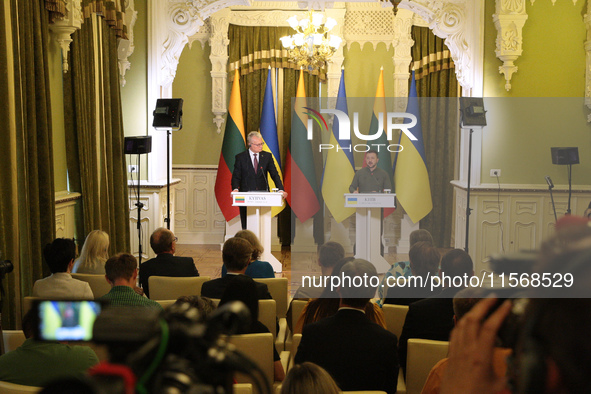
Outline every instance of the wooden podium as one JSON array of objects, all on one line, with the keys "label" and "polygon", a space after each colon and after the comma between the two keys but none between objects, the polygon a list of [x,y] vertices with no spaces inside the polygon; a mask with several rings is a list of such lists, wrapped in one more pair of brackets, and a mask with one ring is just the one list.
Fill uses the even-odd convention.
[{"label": "wooden podium", "polygon": [[233,206],[238,206],[247,207],[247,228],[255,234],[259,239],[264,249],[264,253],[260,256],[260,260],[269,262],[272,266],[275,272],[282,272],[282,264],[271,254],[271,221],[272,215],[271,210],[273,206],[282,206],[282,194],[278,192],[269,192],[258,191],[254,192],[232,192]]},{"label": "wooden podium", "polygon": [[378,273],[385,273],[391,268],[391,264],[386,261],[380,252],[382,243],[381,224],[382,219],[381,208],[396,208],[395,201],[396,194],[386,193],[345,193],[345,207],[352,208],[356,208],[356,252],[355,257],[367,260],[375,266]]}]

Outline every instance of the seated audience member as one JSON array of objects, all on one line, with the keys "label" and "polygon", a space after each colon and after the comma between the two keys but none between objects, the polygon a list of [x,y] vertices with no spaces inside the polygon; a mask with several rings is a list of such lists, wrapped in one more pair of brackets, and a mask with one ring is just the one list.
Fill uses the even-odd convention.
[{"label": "seated audience member", "polygon": [[[375,287],[350,287],[346,284],[339,287],[340,307],[336,314],[304,327],[300,344],[295,359],[296,365],[307,361],[312,362],[324,368],[335,380],[340,389],[344,391],[352,391],[381,390],[391,394],[396,392],[398,372],[399,368],[396,347],[397,339],[395,335],[369,320],[363,311],[368,302],[375,294]],[[366,260],[356,259],[345,264],[342,269],[344,275],[351,278],[353,283],[366,275],[370,277],[377,275],[375,267]]]},{"label": "seated audience member", "polygon": [[106,232],[99,230],[93,230],[87,236],[81,251],[80,256],[76,260],[72,272],[74,273],[95,274],[104,275],[105,273],[104,265],[109,256],[109,237]]},{"label": "seated audience member", "polygon": [[216,306],[211,299],[197,295],[191,295],[189,296],[182,296],[178,298],[174,303],[177,304],[186,303],[197,309],[200,313],[202,319],[207,319],[216,308]]},{"label": "seated audience member", "polygon": [[[235,234],[235,237],[242,238],[248,241],[253,248],[253,252],[250,264],[248,266],[245,272],[246,275],[252,278],[274,278],[275,276],[273,268],[269,262],[257,260],[263,254],[264,249],[259,240],[253,232],[249,230],[241,230]],[[222,267],[222,278],[228,273],[224,264]]]},{"label": "seated audience member", "polygon": [[[437,276],[440,258],[438,250],[430,243],[424,241],[415,243],[411,248],[409,252],[410,267],[412,272],[412,276],[421,278],[427,283],[432,276]],[[429,286],[414,285],[415,281],[411,280],[407,281],[404,286],[398,286],[390,287],[388,282],[395,283],[391,277],[390,281],[386,280],[386,297],[384,304],[410,305],[411,303],[434,295]]]},{"label": "seated audience member", "polygon": [[[244,275],[252,256],[253,248],[249,242],[242,238],[233,237],[229,239],[223,244],[222,255],[223,262],[227,269],[227,276],[220,278],[211,280],[203,283],[201,295],[206,297],[220,299],[231,280],[237,275]],[[272,298],[268,290],[267,284],[255,282],[257,289],[257,294],[259,299],[270,299]]]},{"label": "seated audience member", "polygon": [[136,306],[151,307],[161,309],[163,308],[156,302],[138,294],[134,290],[137,279],[138,272],[136,259],[132,254],[120,253],[110,258],[105,262],[106,279],[112,287],[110,291],[100,299],[108,301],[111,306]]},{"label": "seated audience member", "polygon": [[281,386],[281,394],[296,394],[309,393],[338,394],[341,392],[335,381],[326,370],[316,364],[309,362],[304,362],[291,368]]},{"label": "seated audience member", "polygon": [[[409,278],[412,274],[409,261],[405,261],[403,262],[397,262],[387,271],[382,280],[381,285],[378,289],[378,296],[381,300],[385,297],[387,289],[387,283],[386,285],[387,278],[391,276],[395,278],[402,276]],[[409,239],[409,247],[412,248],[412,246],[418,242],[427,242],[433,246],[433,238],[429,231],[422,229],[411,231]]]},{"label": "seated audience member", "polygon": [[152,234],[150,238],[150,245],[154,252],[158,256],[143,263],[140,268],[140,283],[147,297],[149,297],[149,276],[155,276],[182,277],[194,277],[199,276],[199,274],[192,257],[185,257],[175,256],[177,237],[169,230],[165,228],[158,228]]},{"label": "seated audience member", "polygon": [[[245,275],[236,275],[231,277],[230,283],[225,290],[220,300],[219,306],[234,301],[241,301],[246,305],[250,313],[250,327],[244,331],[236,333],[239,334],[270,333],[269,329],[262,323],[258,320],[259,312],[259,306],[256,283],[249,277]],[[274,370],[274,381],[281,381],[286,377],[280,359],[280,357],[273,344]]]},{"label": "seated audience member", "polygon": [[[318,321],[324,318],[334,315],[339,310],[340,298],[337,289],[332,290],[328,286],[324,291],[319,298],[310,300],[304,308],[293,329],[293,333],[301,333],[304,326]],[[365,313],[369,320],[376,323],[382,327],[386,328],[385,318],[382,309],[376,304],[370,301],[364,306]],[[340,276],[342,268],[347,262],[354,260],[354,257],[348,257],[343,259],[334,266],[333,275]]]},{"label": "seated audience member", "polygon": [[86,370],[99,362],[98,358],[92,349],[86,346],[70,346],[59,342],[45,341],[40,341],[33,338],[35,319],[35,310],[29,310],[23,318],[23,331],[27,339],[21,346],[12,351],[0,356],[0,381],[8,382],[22,385],[42,387],[54,380],[75,377],[83,374]]},{"label": "seated audience member", "polygon": [[[453,296],[464,287],[454,287],[450,281],[445,281],[443,290],[435,296],[411,303],[406,316],[398,346],[401,366],[406,375],[406,368],[407,342],[409,338],[416,338],[447,341],[450,333],[454,326],[453,321],[454,312],[453,307]],[[473,276],[473,262],[469,255],[461,249],[455,249],[446,253],[441,260],[441,276],[454,277]]]},{"label": "seated audience member", "polygon": [[52,274],[48,277],[36,281],[33,287],[33,296],[48,299],[78,299],[93,300],[94,296],[88,283],[72,278],[70,273],[74,264],[74,260],[76,252],[76,246],[73,239],[58,238],[51,243],[46,245],[43,251],[44,258]]},{"label": "seated audience member", "polygon": [[[458,321],[478,302],[482,300],[483,292],[478,288],[467,288],[459,291],[453,299],[454,318],[453,316],[454,325],[457,325]],[[431,370],[420,394],[439,394],[441,389],[441,381],[447,367],[449,359],[445,358],[437,363]],[[499,347],[495,347],[493,357],[493,369],[496,376],[500,378],[506,376],[507,366],[507,358],[511,353],[511,349]]]},{"label": "seated audience member", "polygon": [[[336,242],[330,241],[318,246],[318,263],[323,277],[332,275],[335,265],[344,258],[345,252],[343,246]],[[294,295],[294,299],[301,299],[318,298],[324,290],[324,287],[309,287],[300,286],[296,291]]]},{"label": "seated audience member", "polygon": [[496,376],[494,372],[494,350],[495,338],[511,310],[518,312],[509,299],[491,313],[496,304],[495,298],[487,298],[475,305],[456,326],[451,335],[448,366],[443,377],[441,394],[460,394],[469,393],[490,394],[509,391],[521,393],[565,393],[570,394],[591,392],[591,342],[589,334],[591,330],[591,298],[589,298],[591,277],[591,227],[588,220],[574,222],[569,218],[557,224],[555,235],[543,243],[539,259],[532,271],[542,276],[545,272],[574,278],[570,286],[554,287],[541,286],[528,289],[531,296],[525,310],[516,347],[508,366],[508,378]]},{"label": "seated audience member", "polygon": [[[317,261],[320,268],[322,277],[331,276],[336,271],[335,266],[344,259],[345,252],[343,246],[336,242],[330,241],[318,246],[318,259]],[[323,286],[315,287],[305,286],[301,285],[296,291],[292,299],[307,300],[311,298],[317,298],[321,297],[324,290],[325,290]],[[287,323],[290,330],[294,333],[294,327],[292,327],[292,305],[290,301],[287,313]],[[336,312],[338,306],[333,310]],[[299,332],[301,332],[301,325]]]}]

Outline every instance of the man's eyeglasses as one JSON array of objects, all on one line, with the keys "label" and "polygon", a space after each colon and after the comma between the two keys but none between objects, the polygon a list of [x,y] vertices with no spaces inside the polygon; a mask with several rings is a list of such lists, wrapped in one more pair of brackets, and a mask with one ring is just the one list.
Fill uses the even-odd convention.
[{"label": "man's eyeglasses", "polygon": [[251,145],[259,147],[264,146],[265,143],[261,143],[257,144],[251,143]]}]

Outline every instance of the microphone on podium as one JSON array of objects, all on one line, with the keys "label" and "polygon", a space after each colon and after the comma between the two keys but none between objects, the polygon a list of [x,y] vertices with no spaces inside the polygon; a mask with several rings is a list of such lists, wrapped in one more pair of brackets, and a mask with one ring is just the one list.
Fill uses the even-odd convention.
[{"label": "microphone on podium", "polygon": [[267,191],[270,191],[269,186],[267,179],[267,175],[264,173],[263,168],[262,166],[259,166],[259,170],[263,173],[263,179],[265,180],[266,188]]}]

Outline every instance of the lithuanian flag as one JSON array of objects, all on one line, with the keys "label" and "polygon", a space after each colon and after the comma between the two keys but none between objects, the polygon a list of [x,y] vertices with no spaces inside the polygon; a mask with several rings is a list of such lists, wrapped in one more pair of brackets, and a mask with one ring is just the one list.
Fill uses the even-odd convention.
[{"label": "lithuanian flag", "polygon": [[215,193],[217,202],[227,222],[239,215],[239,207],[232,206],[231,185],[231,181],[236,155],[244,151],[246,147],[244,125],[241,101],[239,81],[239,71],[236,69],[234,78],[223,140],[215,186]]},{"label": "lithuanian flag", "polygon": [[288,195],[287,200],[297,218],[303,223],[314,215],[320,208],[317,191],[317,187],[312,148],[311,143],[307,138],[307,128],[308,118],[306,114],[306,98],[304,84],[304,75],[302,69],[300,73],[294,109],[292,113],[291,132],[291,136],[286,159],[285,182],[285,188]]}]

